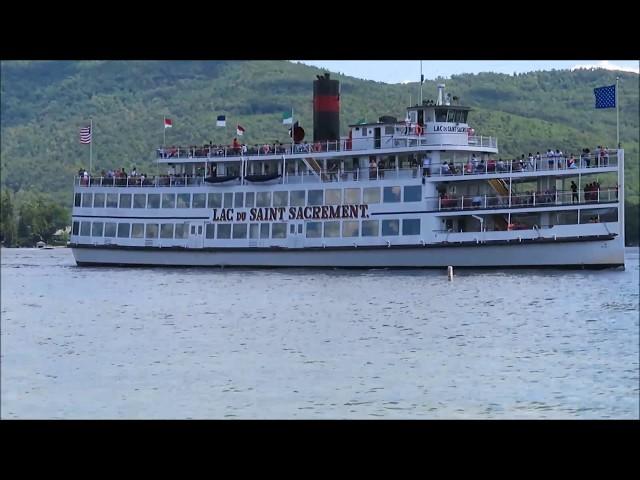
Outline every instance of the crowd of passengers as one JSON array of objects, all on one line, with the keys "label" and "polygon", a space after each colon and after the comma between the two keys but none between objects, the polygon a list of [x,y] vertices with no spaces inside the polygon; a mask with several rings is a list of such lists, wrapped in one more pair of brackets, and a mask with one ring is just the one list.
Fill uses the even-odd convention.
[{"label": "crowd of passengers", "polygon": [[[535,205],[555,203],[557,195],[570,193],[566,192],[557,191],[553,185],[551,188],[543,191],[535,192],[530,190],[525,192],[513,192],[511,199],[511,206],[533,206],[535,200]],[[451,195],[445,191],[441,191],[439,195],[441,208],[455,208],[459,207],[459,200],[464,196],[465,207],[482,207],[485,200],[485,195],[463,195],[459,196]],[[588,184],[583,187],[584,203],[598,202],[600,199],[600,183],[596,181]],[[507,196],[486,196],[486,207],[501,205],[499,206],[504,206],[509,204],[509,200]],[[570,187],[571,197],[571,203],[579,203],[578,188],[573,180]],[[616,200],[618,197],[618,184],[616,183],[614,189]],[[567,203],[566,197],[559,197],[560,203]],[[610,200],[608,196],[601,199]]]},{"label": "crowd of passengers", "polygon": [[[211,141],[207,144],[200,146],[179,147],[175,146],[165,147],[157,149],[157,154],[159,158],[196,158],[248,155],[275,155],[285,153],[291,153],[291,145],[278,142],[261,144],[256,144],[252,146],[239,142],[237,138],[234,138],[232,144],[228,145],[215,144]],[[314,143],[303,142],[293,146],[294,153],[306,153],[321,152],[327,150],[327,144],[318,142]]]},{"label": "crowd of passengers", "polygon": [[[491,158],[486,162],[482,159],[478,159],[475,154],[464,164],[456,165],[452,162],[445,161],[440,167],[440,175],[453,175],[518,171],[531,171],[543,169],[574,169],[580,167],[591,167],[591,161],[594,160],[594,166],[609,166],[609,151],[607,146],[598,146],[593,156],[588,148],[583,148],[579,157],[573,153],[565,154],[559,149],[554,150],[550,149],[543,155],[539,152],[535,154],[529,153],[527,157],[523,153],[520,158],[504,160],[500,157],[497,161]],[[426,157],[423,163],[425,167],[430,166],[430,162]]]}]

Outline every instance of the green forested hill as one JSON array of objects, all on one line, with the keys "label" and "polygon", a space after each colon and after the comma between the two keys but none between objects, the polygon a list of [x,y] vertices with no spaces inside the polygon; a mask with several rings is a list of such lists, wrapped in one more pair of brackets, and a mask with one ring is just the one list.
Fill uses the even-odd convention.
[{"label": "green forested hill", "polygon": [[[163,115],[172,118],[174,127],[166,131],[168,144],[231,143],[237,122],[247,128],[243,141],[249,144],[287,139],[287,128],[281,124],[282,112],[292,107],[308,136],[312,137],[312,82],[321,69],[282,61],[13,61],[1,63],[1,187],[11,192],[18,207],[32,197],[31,192],[48,193],[56,204],[70,210],[73,174],[82,166],[88,169],[88,146],[78,143],[78,129],[92,117],[94,124],[94,169],[135,166],[151,174],[155,171],[153,152],[162,141]],[[627,198],[630,205],[638,205],[639,113],[639,78],[638,74],[593,70],[536,72],[514,76],[487,73],[458,75],[446,80],[447,90],[473,108],[469,122],[478,134],[497,136],[502,158],[555,148],[576,152],[585,146],[592,148],[601,144],[615,147],[616,109],[595,110],[592,89],[596,87],[615,83],[616,74],[620,76],[620,137],[625,150]],[[414,104],[419,95],[418,84],[392,85],[333,74],[341,83],[341,109],[342,135],[347,133],[346,125],[364,117],[371,121],[386,114],[402,117],[411,94]],[[438,80],[424,82],[424,98],[434,98]],[[228,128],[215,128],[215,117],[226,113]]]}]

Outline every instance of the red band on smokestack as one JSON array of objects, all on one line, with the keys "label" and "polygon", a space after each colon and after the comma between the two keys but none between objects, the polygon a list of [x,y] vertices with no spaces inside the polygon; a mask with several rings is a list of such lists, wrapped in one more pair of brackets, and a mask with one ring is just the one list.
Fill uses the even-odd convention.
[{"label": "red band on smokestack", "polygon": [[314,99],[314,110],[318,112],[339,112],[339,96],[316,96]]}]

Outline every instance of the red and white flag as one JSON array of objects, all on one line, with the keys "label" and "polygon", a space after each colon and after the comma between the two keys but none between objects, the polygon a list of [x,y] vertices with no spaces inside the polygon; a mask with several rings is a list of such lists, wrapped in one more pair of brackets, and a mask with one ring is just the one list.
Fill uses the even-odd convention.
[{"label": "red and white flag", "polygon": [[83,144],[89,144],[91,143],[92,137],[91,126],[87,126],[80,129],[80,143]]},{"label": "red and white flag", "polygon": [[167,128],[171,128],[172,126],[172,120],[167,118],[165,118],[164,121],[164,127]]},{"label": "red and white flag", "polygon": [[244,134],[245,130],[242,126],[238,124],[237,127],[237,134],[238,136],[242,136]]}]

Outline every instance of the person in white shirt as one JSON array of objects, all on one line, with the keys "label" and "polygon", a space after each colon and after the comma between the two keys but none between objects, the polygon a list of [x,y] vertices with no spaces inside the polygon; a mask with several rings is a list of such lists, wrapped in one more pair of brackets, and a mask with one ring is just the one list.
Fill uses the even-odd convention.
[{"label": "person in white shirt", "polygon": [[423,159],[423,177],[426,176],[430,176],[431,159],[429,155],[427,154],[426,154]]}]

